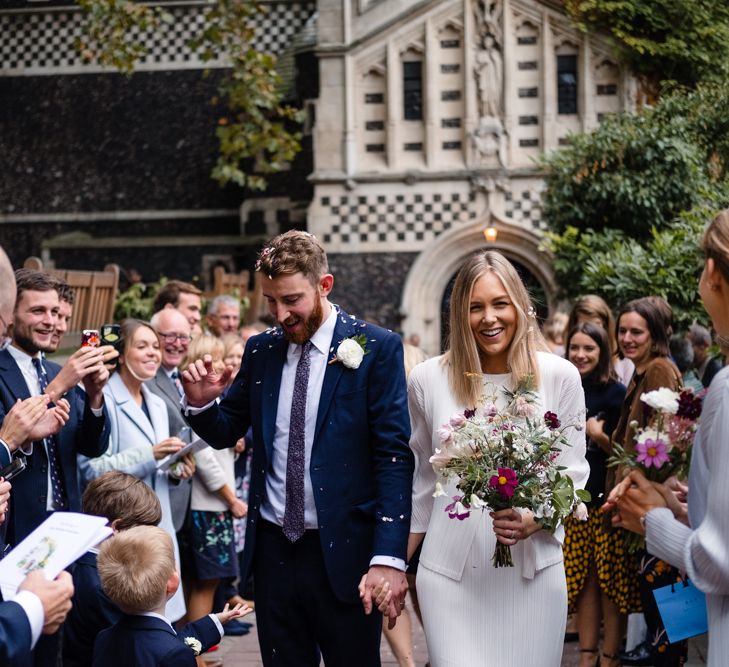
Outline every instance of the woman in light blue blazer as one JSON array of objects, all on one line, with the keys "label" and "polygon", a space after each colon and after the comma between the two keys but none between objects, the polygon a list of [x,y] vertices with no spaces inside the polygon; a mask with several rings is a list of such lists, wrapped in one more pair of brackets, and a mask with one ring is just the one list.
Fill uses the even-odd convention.
[{"label": "woman in light blue blazer", "polygon": [[[166,406],[163,400],[148,390],[144,383],[155,376],[161,362],[161,354],[157,335],[149,324],[140,320],[126,319],[121,326],[123,346],[118,369],[103,389],[110,422],[110,441],[105,454],[97,458],[78,457],[82,488],[92,479],[111,470],[119,470],[138,477],[147,483],[158,495],[162,510],[161,527],[172,536],[179,567],[179,554],[169,501],[169,484],[174,483],[167,474],[157,469],[158,462],[183,447],[184,443],[178,438],[169,436],[169,424]],[[168,619],[175,622],[185,614],[183,591],[179,590],[167,604]],[[191,476],[195,465],[187,458],[176,470],[177,479]]]},{"label": "woman in light blue blazer", "polygon": [[[651,483],[635,470],[612,491],[606,505],[608,509],[618,508],[613,522],[646,536],[648,551],[686,572],[697,588],[706,594],[709,628],[708,666],[713,667],[726,666],[729,654],[729,511],[729,444],[726,439],[729,428],[729,367],[725,367],[715,375],[705,396],[699,429],[694,443],[689,480],[688,508],[681,504],[673,493],[662,485]],[[729,209],[719,214],[707,228],[703,241],[705,264],[699,284],[699,293],[716,332],[716,338],[726,355],[729,350]]]}]

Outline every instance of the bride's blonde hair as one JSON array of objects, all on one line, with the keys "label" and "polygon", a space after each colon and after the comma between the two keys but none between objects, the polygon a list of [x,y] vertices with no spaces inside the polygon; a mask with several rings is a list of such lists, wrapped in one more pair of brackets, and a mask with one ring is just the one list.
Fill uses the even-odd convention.
[{"label": "bride's blonde hair", "polygon": [[537,350],[549,351],[538,328],[532,303],[526,288],[513,265],[500,253],[493,251],[478,252],[470,257],[459,271],[454,284],[450,305],[450,329],[448,349],[444,356],[444,362],[448,367],[448,377],[451,390],[459,403],[468,407],[474,407],[481,397],[483,385],[479,380],[482,374],[479,352],[470,323],[470,304],[474,285],[486,272],[491,271],[500,279],[517,313],[516,331],[509,347],[507,361],[515,385],[525,376],[531,374],[534,379],[535,387],[539,387],[539,370],[537,359]]}]

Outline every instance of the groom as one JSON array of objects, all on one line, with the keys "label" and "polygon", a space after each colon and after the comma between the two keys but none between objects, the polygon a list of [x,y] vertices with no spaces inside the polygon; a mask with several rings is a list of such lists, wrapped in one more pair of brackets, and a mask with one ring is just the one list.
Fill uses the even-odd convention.
[{"label": "groom", "polygon": [[[222,403],[214,403],[230,379],[231,369],[215,370],[208,356],[183,372],[188,418],[195,432],[216,448],[231,447],[252,426],[254,444],[246,541],[241,578],[253,568],[259,639],[264,665],[319,666],[319,649],[327,666],[379,665],[380,617],[372,613],[372,589],[385,579],[394,593],[386,615],[393,621],[400,614],[407,586],[404,575],[414,460],[408,444],[409,422],[401,341],[397,335],[346,314],[327,300],[334,284],[324,250],[311,234],[292,230],[271,240],[262,250],[255,268],[265,276],[263,293],[279,326],[248,340],[240,371]],[[365,593],[361,604],[357,584],[366,571]]]}]

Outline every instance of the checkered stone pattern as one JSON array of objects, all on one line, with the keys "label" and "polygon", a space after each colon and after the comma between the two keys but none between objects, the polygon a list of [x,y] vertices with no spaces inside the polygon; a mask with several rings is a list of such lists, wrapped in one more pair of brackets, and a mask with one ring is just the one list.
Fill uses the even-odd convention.
[{"label": "checkered stone pattern", "polygon": [[401,194],[366,196],[359,195],[321,196],[320,206],[332,223],[322,237],[325,244],[346,244],[351,242],[388,245],[388,247],[399,246],[406,250],[421,245],[436,238],[440,234],[452,227],[475,218],[474,194],[464,193],[444,193]]},{"label": "checkered stone pattern", "polygon": [[[83,17],[80,11],[65,10],[57,12],[17,13],[0,13],[0,74],[9,75],[63,73],[86,71],[103,71],[98,65],[84,63],[74,46],[74,41],[82,36]],[[148,52],[137,64],[138,70],[191,69],[226,65],[221,59],[204,63],[187,46],[188,41],[199,32],[204,22],[202,4],[165,8],[175,18],[171,24],[162,23],[159,28],[142,36]],[[264,4],[266,11],[256,17],[256,47],[263,51],[279,53],[285,49],[315,10],[315,2],[294,3],[281,2]],[[132,37],[139,40],[140,34],[133,30]]]},{"label": "checkered stone pattern", "polygon": [[531,189],[525,189],[520,191],[514,190],[505,192],[505,217],[517,223],[527,224],[537,229],[544,229],[545,227],[542,222],[542,211],[541,194],[539,191]]}]

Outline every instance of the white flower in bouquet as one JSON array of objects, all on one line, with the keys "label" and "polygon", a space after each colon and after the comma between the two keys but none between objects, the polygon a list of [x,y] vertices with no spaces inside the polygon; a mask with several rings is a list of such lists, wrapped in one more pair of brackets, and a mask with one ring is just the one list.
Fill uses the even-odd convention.
[{"label": "white flower in bouquet", "polygon": [[580,502],[575,509],[573,513],[574,518],[580,521],[586,521],[588,518],[588,511],[587,507],[584,502]]},{"label": "white flower in bouquet", "polygon": [[184,642],[193,652],[195,656],[200,655],[202,649],[202,643],[197,639],[193,637],[185,637]]},{"label": "white flower in bouquet", "polygon": [[672,390],[666,387],[663,387],[647,393],[643,393],[640,398],[645,404],[658,411],[670,414],[676,414],[678,410],[678,405],[679,393]]}]

